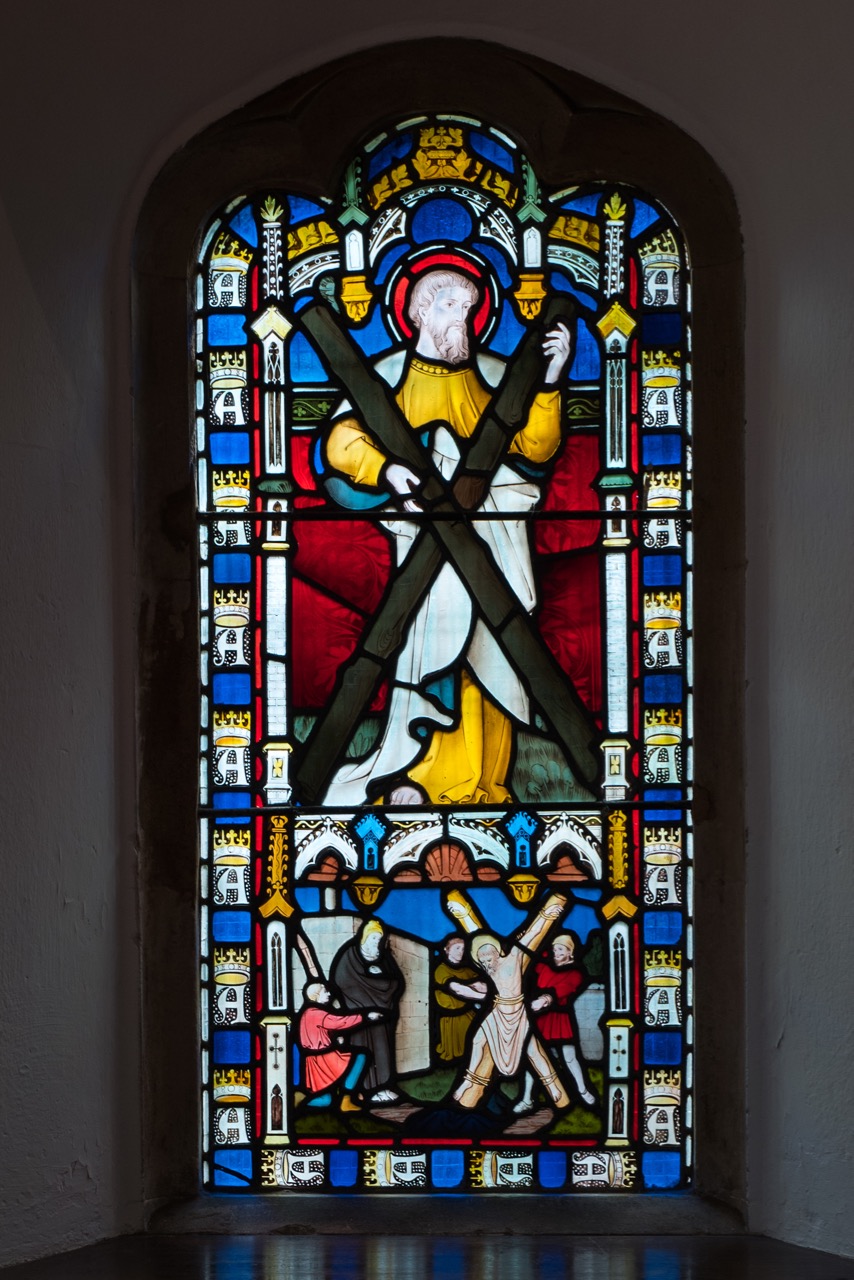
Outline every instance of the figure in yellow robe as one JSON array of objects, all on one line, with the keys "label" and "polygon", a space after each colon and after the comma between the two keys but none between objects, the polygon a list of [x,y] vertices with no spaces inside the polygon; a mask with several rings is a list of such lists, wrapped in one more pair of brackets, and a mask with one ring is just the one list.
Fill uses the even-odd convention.
[{"label": "figure in yellow robe", "polygon": [[[526,689],[485,624],[477,616],[469,592],[451,564],[445,562],[417,610],[396,663],[385,726],[377,747],[367,758],[339,768],[326,794],[328,804],[362,804],[368,799],[398,806],[415,803],[504,803],[512,798],[506,784],[512,753],[511,721],[529,723],[530,711]],[[469,360],[471,311],[481,296],[480,286],[461,272],[439,269],[420,274],[409,295],[407,314],[417,334],[414,354],[398,352],[378,362],[377,371],[395,390],[397,402],[413,429],[428,436],[433,462],[443,479],[451,481],[460,462],[459,441],[471,437],[503,374],[504,362],[486,354]],[[539,486],[525,475],[526,464],[541,465],[551,458],[560,444],[560,396],[557,386],[570,356],[571,338],[568,326],[559,321],[543,339],[543,389],[534,399],[526,424],[511,441],[507,459],[496,471],[478,513],[502,518],[471,521],[525,610],[532,610],[536,601],[525,516],[539,500]],[[397,459],[387,458],[345,402],[339,409],[327,443],[327,460],[340,478],[397,495],[404,513],[421,510],[414,496],[422,479]],[[383,521],[395,540],[397,566],[403,565],[418,532],[417,522],[404,518]]]},{"label": "figure in yellow robe", "polygon": [[444,956],[433,971],[433,989],[435,1002],[438,1007],[438,1030],[439,1042],[436,1047],[439,1056],[443,1061],[453,1063],[462,1058],[466,1051],[468,1031],[476,1015],[475,996],[480,994],[472,990],[469,984],[478,979],[478,972],[464,961],[466,943],[463,938],[453,934],[443,945]]},{"label": "figure in yellow robe", "polygon": [[[397,664],[385,728],[376,749],[364,760],[345,765],[334,777],[326,797],[328,803],[347,804],[387,798],[394,783],[409,779],[431,803],[504,803],[512,798],[506,784],[512,749],[511,717],[524,724],[530,721],[529,701],[523,685],[484,623],[478,618],[467,589],[451,565],[445,564],[416,614]],[[377,363],[377,372],[395,387],[398,405],[414,430],[431,429],[432,458],[445,479],[450,480],[461,458],[457,440],[471,437],[504,372],[504,362],[484,354],[462,367],[399,352]],[[485,513],[507,513],[507,519],[472,522],[527,611],[536,603],[525,515],[539,499],[539,485],[513,466],[514,459],[539,466],[552,457],[560,445],[560,391],[549,387],[535,395],[525,426],[516,434],[479,510]],[[344,402],[329,435],[326,451],[328,465],[357,485],[381,488],[388,458]],[[419,530],[416,521],[392,518],[382,521],[395,538],[397,566],[403,563]]]}]

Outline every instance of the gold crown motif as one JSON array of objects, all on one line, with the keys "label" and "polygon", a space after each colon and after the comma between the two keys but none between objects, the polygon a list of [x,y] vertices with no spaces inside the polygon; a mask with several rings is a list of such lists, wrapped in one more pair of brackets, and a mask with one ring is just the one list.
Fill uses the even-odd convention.
[{"label": "gold crown motif", "polygon": [[233,710],[225,712],[215,712],[213,719],[213,736],[214,744],[218,747],[246,747],[250,745],[251,739],[251,716],[249,712],[241,712]]},{"label": "gold crown motif", "polygon": [[658,471],[646,473],[645,481],[647,493],[646,500],[647,507],[658,508],[678,507],[680,503],[682,485],[680,471]]},{"label": "gold crown motif", "polygon": [[644,593],[644,604],[645,626],[649,629],[657,630],[677,628],[681,623],[682,617],[682,597],[680,591],[669,593],[660,592],[652,593]]},{"label": "gold crown motif", "polygon": [[644,950],[644,974],[646,987],[681,986],[682,956],[681,951],[675,949],[656,948]]},{"label": "gold crown motif", "polygon": [[225,351],[221,353],[211,352],[209,360],[210,386],[215,390],[243,388],[247,381],[247,360],[245,351]]},{"label": "gold crown motif", "polygon": [[646,1105],[677,1105],[681,1102],[682,1080],[682,1074],[680,1070],[668,1071],[660,1069],[644,1071],[644,1101]]},{"label": "gold crown motif", "polygon": [[252,259],[252,254],[251,250],[240,245],[239,241],[224,231],[217,239],[214,246],[212,257],[212,267],[216,270],[237,270],[245,272]]},{"label": "gold crown motif", "polygon": [[250,949],[230,946],[214,948],[214,980],[216,984],[228,986],[241,986],[246,984],[250,977]]},{"label": "gold crown motif", "polygon": [[682,709],[669,710],[665,708],[646,709],[644,719],[644,741],[650,745],[668,745],[681,742],[682,736]]},{"label": "gold crown motif", "polygon": [[487,1157],[492,1157],[492,1152],[488,1153],[483,1151],[473,1151],[470,1157],[470,1179],[473,1187],[481,1188],[492,1183],[487,1184],[485,1170],[485,1161]]},{"label": "gold crown motif", "polygon": [[249,827],[243,829],[231,828],[217,828],[214,833],[213,844],[215,855],[215,860],[219,860],[216,855],[219,850],[226,850],[231,851],[244,849],[248,851],[251,843]]},{"label": "gold crown motif", "polygon": [[214,470],[212,474],[213,503],[216,508],[244,508],[248,505],[250,498],[250,470],[230,470]]},{"label": "gold crown motif", "polygon": [[645,862],[658,865],[666,865],[680,862],[682,857],[682,830],[677,827],[655,829],[650,827],[644,827],[644,849],[643,858]]},{"label": "gold crown motif", "polygon": [[665,387],[678,385],[681,377],[679,362],[682,354],[677,350],[669,352],[660,349],[654,352],[644,351],[642,359],[642,379],[644,387]]},{"label": "gold crown motif", "polygon": [[223,628],[242,627],[248,625],[250,618],[250,591],[237,591],[233,589],[214,591],[214,602],[213,613],[215,626]]},{"label": "gold crown motif", "polygon": [[612,1162],[612,1186],[629,1189],[633,1186],[637,1173],[637,1160],[632,1152],[613,1152],[609,1154]]},{"label": "gold crown motif", "polygon": [[251,1097],[251,1073],[249,1069],[243,1070],[230,1068],[221,1070],[215,1070],[213,1074],[213,1094],[215,1102],[225,1105],[230,1104],[244,1104],[249,1102]]},{"label": "gold crown motif", "polygon": [[425,148],[432,148],[442,151],[452,148],[460,148],[463,144],[463,130],[459,128],[450,128],[443,126],[431,126],[426,128],[422,128],[420,132],[420,147]]},{"label": "gold crown motif", "polygon": [[[421,129],[419,147],[412,159],[412,167],[420,179],[454,178],[459,179],[464,177],[472,164],[472,159],[465,149],[463,128],[429,126]],[[402,165],[399,169],[393,169],[388,176],[398,190],[400,185],[411,186],[411,178],[406,171],[406,166]],[[477,165],[475,171],[480,172],[481,166]]]},{"label": "gold crown motif", "polygon": [[261,1153],[261,1180],[263,1186],[277,1186],[276,1169],[277,1157],[279,1153],[276,1150],[268,1148],[262,1148]]},{"label": "gold crown motif", "polygon": [[643,365],[644,369],[651,368],[668,367],[673,369],[678,372],[678,362],[681,357],[681,352],[677,350],[670,352],[660,349],[657,351],[644,351],[643,356]]},{"label": "gold crown motif", "polygon": [[679,250],[673,233],[669,229],[656,236],[639,249],[639,254],[645,268],[651,269],[668,266],[678,268],[680,261]]},{"label": "gold crown motif", "polygon": [[377,1186],[381,1185],[379,1164],[380,1158],[385,1155],[385,1151],[373,1150],[369,1150],[364,1153],[363,1164],[363,1173],[365,1183],[370,1186]]}]

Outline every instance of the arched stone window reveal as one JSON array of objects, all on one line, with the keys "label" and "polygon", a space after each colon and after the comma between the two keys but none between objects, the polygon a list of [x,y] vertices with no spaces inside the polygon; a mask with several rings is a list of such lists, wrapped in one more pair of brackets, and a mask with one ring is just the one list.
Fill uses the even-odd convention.
[{"label": "arched stone window reveal", "polygon": [[[371,92],[344,115],[346,63],[306,97],[290,85],[204,134],[158,178],[143,215],[137,253],[142,383],[138,421],[144,506],[172,513],[142,537],[145,643],[143,812],[149,868],[146,920],[187,874],[158,875],[168,843],[156,800],[166,782],[156,711],[171,690],[181,732],[170,742],[171,784],[188,794],[196,663],[201,670],[202,1162],[198,1172],[209,1191],[301,1191],[307,1213],[319,1189],[351,1195],[512,1192],[546,1195],[698,1189],[737,1204],[741,1165],[737,1129],[721,1138],[705,1122],[712,1104],[737,1105],[738,1087],[720,1075],[695,1099],[693,1082],[706,1050],[692,1018],[696,999],[739,1063],[740,1033],[719,1016],[721,967],[740,972],[738,879],[715,897],[706,888],[738,847],[719,843],[740,821],[739,752],[715,753],[737,728],[738,696],[720,654],[738,655],[739,584],[727,552],[740,543],[739,489],[719,482],[739,473],[738,378],[721,382],[711,371],[739,365],[737,224],[728,191],[707,158],[670,126],[568,74],[479,47],[476,72],[465,43],[430,42],[360,56],[361,65],[407,67],[412,86]],[[178,316],[167,262],[179,260],[189,218],[169,201],[195,183],[197,224],[189,234],[193,448],[200,535],[197,568],[184,538],[192,505],[177,442],[152,428],[158,396],[177,386],[178,363],[156,318]],[[447,665],[407,657],[408,633],[452,592],[472,611]],[[195,1161],[187,1123],[170,1135],[187,1157],[151,1164],[156,1187],[189,1187]],[[442,346],[430,322],[437,295],[460,308],[470,351]],[[481,716],[484,752],[467,784],[442,761]],[[535,1007],[539,987],[554,1001],[568,972],[580,975],[560,1027]],[[202,618],[200,659],[167,623],[192,600]],[[183,976],[166,1004],[185,1047],[194,1000]],[[388,990],[358,996],[347,968],[371,962]],[[168,1111],[151,1064],[150,1147]],[[251,143],[217,166],[218,143],[254,122]],[[453,1039],[443,966],[476,991],[456,1001]],[[517,975],[498,980],[486,954],[492,945]],[[709,606],[715,590],[733,604],[724,629]],[[499,1030],[520,1046],[493,1044],[501,999],[513,1008]],[[158,960],[149,952],[150,992],[163,989]],[[445,405],[439,382],[470,379]],[[400,635],[385,638],[391,599]],[[361,1031],[373,1006],[383,1031]],[[695,635],[699,703],[692,696]],[[186,931],[178,950],[193,965]]]}]

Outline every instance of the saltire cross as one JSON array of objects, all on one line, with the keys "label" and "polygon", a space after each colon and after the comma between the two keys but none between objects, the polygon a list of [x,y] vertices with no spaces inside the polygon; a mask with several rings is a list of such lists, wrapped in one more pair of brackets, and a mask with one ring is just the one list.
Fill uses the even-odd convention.
[{"label": "saltire cross", "polygon": [[451,562],[511,664],[521,673],[542,716],[550,723],[578,776],[591,787],[598,776],[598,759],[591,746],[596,732],[569,677],[562,671],[536,631],[522,605],[497,568],[487,547],[470,526],[466,512],[478,504],[521,423],[543,368],[540,345],[544,328],[572,315],[573,305],[567,297],[553,297],[544,309],[543,324],[530,330],[471,438],[463,469],[456,474],[450,492],[435,470],[428,451],[402,415],[385,386],[367,366],[360,351],[324,302],[313,301],[293,318],[316,345],[374,438],[388,453],[427,478],[417,496],[421,507],[444,518],[426,522],[388,591],[382,606],[344,671],[332,699],[314,727],[296,771],[297,796],[304,804],[321,801],[331,778],[342,741],[348,743],[388,664],[403,644],[409,622],[445,559]]}]

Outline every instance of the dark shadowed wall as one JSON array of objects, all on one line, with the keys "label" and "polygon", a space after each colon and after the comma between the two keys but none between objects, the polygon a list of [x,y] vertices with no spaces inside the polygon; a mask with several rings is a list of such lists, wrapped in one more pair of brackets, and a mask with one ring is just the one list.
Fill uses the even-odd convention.
[{"label": "dark shadowed wall", "polygon": [[663,0],[646,10],[622,0],[598,7],[569,0],[372,3],[370,11],[338,0],[314,5],[205,2],[65,5],[34,0],[4,17],[0,173],[0,407],[4,436],[4,746],[2,979],[0,1265],[140,1227],[142,1220],[138,1087],[140,1057],[134,796],[133,482],[131,460],[130,253],[138,207],[161,163],[198,129],[278,82],[349,51],[392,40],[442,34],[479,37],[528,51],[603,82],[661,113],[699,140],[731,181],[743,218],[747,276],[747,547],[748,1059],[750,1227],[759,1232],[854,1256],[852,904],[852,500],[854,461],[850,383],[854,272],[849,244],[854,195],[848,140],[854,102],[850,57],[854,19],[844,0],[820,0],[807,12],[792,0],[687,5]]}]

